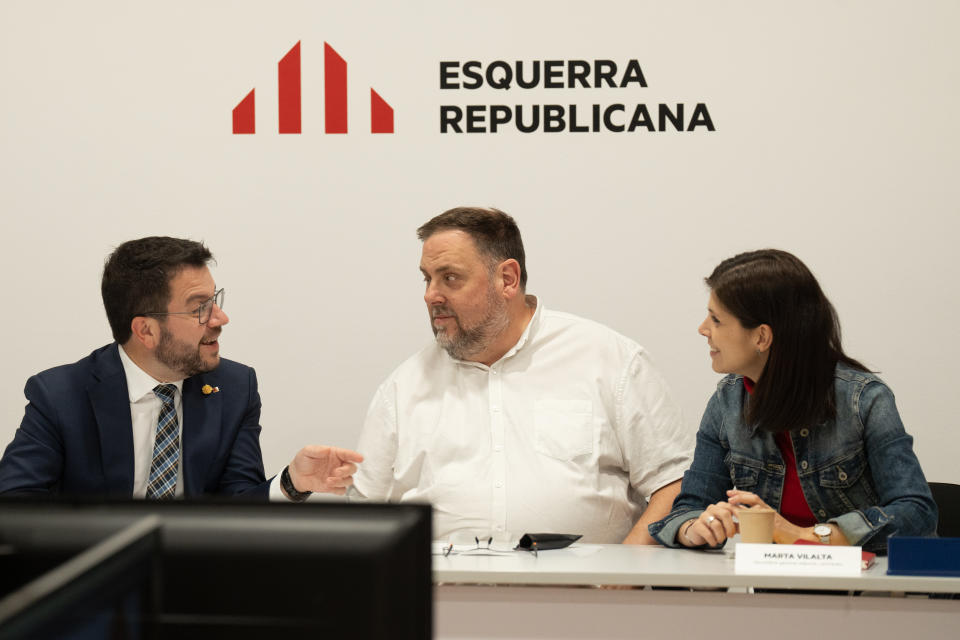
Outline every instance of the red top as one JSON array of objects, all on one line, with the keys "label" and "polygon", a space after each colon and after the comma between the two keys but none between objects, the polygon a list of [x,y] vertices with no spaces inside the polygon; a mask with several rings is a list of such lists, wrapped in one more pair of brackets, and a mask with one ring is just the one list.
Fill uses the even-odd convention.
[{"label": "red top", "polygon": [[[801,527],[807,527],[815,525],[819,520],[815,517],[808,504],[802,490],[798,475],[796,459],[789,431],[776,432],[774,437],[785,463],[786,471],[779,513],[790,522]],[[748,393],[752,393],[755,383],[744,376],[744,386]]]}]

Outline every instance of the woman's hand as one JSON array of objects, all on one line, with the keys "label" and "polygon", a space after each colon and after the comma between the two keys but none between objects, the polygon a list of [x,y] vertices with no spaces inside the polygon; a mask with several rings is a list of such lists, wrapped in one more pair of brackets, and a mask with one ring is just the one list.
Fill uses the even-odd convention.
[{"label": "woman's hand", "polygon": [[726,491],[730,505],[734,505],[750,507],[759,506],[757,507],[771,508],[757,495],[751,492],[734,489]]},{"label": "woman's hand", "polygon": [[[758,507],[772,509],[757,495],[751,492],[733,489],[727,491],[728,500],[731,505],[738,507]],[[790,527],[796,527],[777,512],[775,516],[775,530],[780,529],[784,530]]]},{"label": "woman's hand", "polygon": [[[791,544],[799,538],[806,537],[804,529],[793,524],[776,512],[774,519],[774,542],[782,544]],[[751,492],[733,489],[727,491],[729,503],[738,507],[745,508],[759,507],[772,509],[757,495]],[[808,531],[812,536],[812,526]]]},{"label": "woman's hand", "polygon": [[682,524],[678,531],[677,540],[681,544],[688,547],[707,545],[711,547],[716,547],[724,543],[726,539],[733,536],[738,530],[733,518],[738,508],[727,502],[720,502],[709,506],[698,518],[690,520]]},{"label": "woman's hand", "polygon": [[[777,512],[775,518],[773,540],[779,544],[792,544],[799,540],[805,540],[819,542],[819,537],[813,533],[813,527],[801,527],[792,523]],[[729,504],[739,507],[770,507],[758,496],[750,492],[737,490],[727,490]],[[836,524],[830,523],[828,525],[831,529],[830,545],[845,545],[849,544],[845,536]]]}]

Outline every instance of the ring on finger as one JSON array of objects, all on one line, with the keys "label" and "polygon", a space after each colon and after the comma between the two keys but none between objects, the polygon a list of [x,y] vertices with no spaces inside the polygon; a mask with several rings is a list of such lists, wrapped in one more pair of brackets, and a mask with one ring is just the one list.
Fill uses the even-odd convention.
[{"label": "ring on finger", "polygon": [[711,515],[707,517],[706,523],[709,525],[713,523],[711,522],[714,522],[716,518],[712,515]]}]

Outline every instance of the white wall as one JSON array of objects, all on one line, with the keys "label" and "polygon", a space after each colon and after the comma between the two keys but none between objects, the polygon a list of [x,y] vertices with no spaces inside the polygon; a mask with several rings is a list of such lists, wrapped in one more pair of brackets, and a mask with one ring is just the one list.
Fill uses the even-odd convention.
[{"label": "white wall", "polygon": [[[268,472],[275,472],[306,441],[353,445],[375,385],[397,364],[431,338],[422,304],[415,227],[446,208],[462,204],[496,205],[517,217],[528,247],[529,289],[547,305],[602,321],[648,347],[672,384],[693,430],[715,382],[703,338],[695,334],[707,301],[702,279],[718,261],[742,250],[770,246],[792,250],[811,266],[839,311],[849,353],[881,371],[895,393],[929,480],[960,482],[954,459],[960,440],[953,409],[960,342],[952,334],[960,309],[956,295],[960,113],[960,5],[952,1],[662,2],[352,2],[54,2],[4,1],[0,6],[0,210],[6,243],[0,259],[5,304],[0,319],[0,442],[9,442],[23,414],[23,381],[38,370],[78,359],[110,339],[97,288],[103,259],[118,242],[154,233],[206,240],[219,260],[214,275],[227,294],[223,355],[257,367],[264,404],[262,442]],[[445,104],[660,104],[707,104],[716,132],[554,133],[440,134],[439,107]],[[649,85],[644,89],[440,90],[440,60],[638,60]],[[303,51],[303,135],[276,134],[276,62],[299,40]],[[347,135],[323,134],[323,42],[329,42],[348,62],[351,128]],[[371,85],[395,108],[396,134],[370,135],[367,96]],[[231,135],[230,112],[253,86],[257,89],[257,135]]]}]

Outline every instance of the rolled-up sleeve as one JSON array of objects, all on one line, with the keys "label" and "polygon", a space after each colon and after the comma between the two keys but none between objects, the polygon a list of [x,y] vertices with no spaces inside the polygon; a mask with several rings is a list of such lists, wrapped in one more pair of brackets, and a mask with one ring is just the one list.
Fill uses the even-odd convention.
[{"label": "rolled-up sleeve", "polygon": [[935,531],[938,513],[928,485],[913,449],[913,439],[905,430],[895,403],[894,395],[886,385],[878,380],[867,384],[857,398],[858,416],[862,425],[865,450],[879,504],[869,506],[829,519],[840,528],[851,544],[882,550],[886,548],[886,538],[892,535],[913,536],[932,535]]}]

